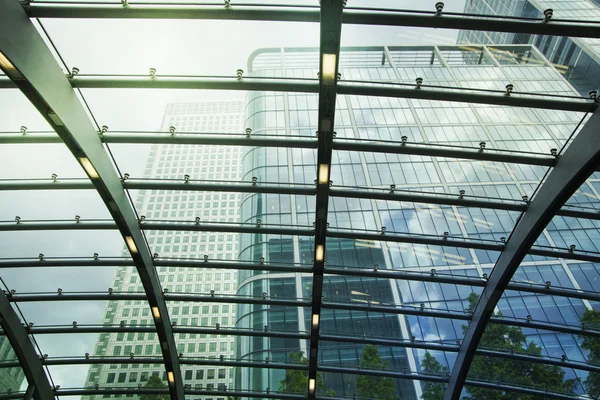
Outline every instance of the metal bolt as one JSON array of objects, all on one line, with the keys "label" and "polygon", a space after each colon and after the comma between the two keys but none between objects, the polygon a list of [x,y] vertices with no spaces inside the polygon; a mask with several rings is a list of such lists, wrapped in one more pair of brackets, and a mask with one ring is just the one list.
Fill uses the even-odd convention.
[{"label": "metal bolt", "polygon": [[441,15],[444,7],[444,3],[442,2],[437,2],[435,5],[436,11],[436,15]]},{"label": "metal bolt", "polygon": [[550,151],[551,155],[556,157],[557,155],[558,150],[555,148],[554,148],[550,149]]},{"label": "metal bolt", "polygon": [[94,253],[93,255],[93,259],[96,260],[98,260],[99,255],[98,253]]},{"label": "metal bolt", "polygon": [[75,67],[74,66],[71,70],[71,74],[70,75],[71,77],[75,77],[80,72],[79,68]]},{"label": "metal bolt", "polygon": [[545,285],[546,289],[549,289],[551,286],[551,281],[546,281]]},{"label": "metal bolt", "polygon": [[75,218],[76,223],[79,223],[80,222],[80,218],[82,218],[78,215],[76,215]]},{"label": "metal bolt", "polygon": [[252,131],[252,129],[250,128],[246,128],[245,131],[248,138],[251,135]]},{"label": "metal bolt", "polygon": [[189,183],[190,175],[186,174],[184,176],[184,181],[185,183]]},{"label": "metal bolt", "polygon": [[510,95],[514,88],[514,85],[512,84],[507,84],[506,87],[506,91],[505,95],[510,96]]},{"label": "metal bolt", "polygon": [[254,186],[257,182],[257,177],[253,176],[252,179],[252,183]]},{"label": "metal bolt", "polygon": [[395,192],[396,186],[395,184],[391,184],[390,186],[390,190],[393,194],[394,190]]},{"label": "metal bolt", "polygon": [[373,267],[375,273],[376,272],[378,271],[378,264],[374,264],[374,269]]},{"label": "metal bolt", "polygon": [[597,100],[598,96],[597,98],[597,90],[590,90],[588,94],[591,99]]},{"label": "metal bolt", "polygon": [[449,231],[448,233],[447,231],[443,233],[443,237],[445,240],[448,239],[449,235]]},{"label": "metal bolt", "polygon": [[256,222],[256,226],[259,227],[262,225],[262,221],[261,219],[257,219]]},{"label": "metal bolt", "polygon": [[486,142],[480,142],[479,144],[481,152],[482,151],[484,150],[486,146]]},{"label": "metal bolt", "polygon": [[431,269],[431,276],[435,276],[437,271],[435,270],[437,269]]},{"label": "metal bolt", "polygon": [[155,79],[156,77],[156,69],[154,68],[150,68],[149,72],[150,74],[151,79]]},{"label": "metal bolt", "polygon": [[53,173],[51,176],[52,181],[55,182],[57,181],[57,174]]},{"label": "metal bolt", "polygon": [[466,192],[464,191],[466,190],[460,190],[459,193],[459,197],[461,200],[464,196]]},{"label": "metal bolt", "polygon": [[169,130],[172,137],[175,134],[176,128],[175,126],[170,126]]},{"label": "metal bolt", "polygon": [[422,86],[423,82],[423,78],[419,77],[418,76],[415,80],[416,84],[416,88],[420,88]]},{"label": "metal bolt", "polygon": [[553,9],[549,9],[551,8],[544,10],[544,21],[542,22],[547,22],[552,18],[553,14]]},{"label": "metal bolt", "polygon": [[21,126],[20,129],[20,131],[24,136],[27,132],[27,127],[25,126]]},{"label": "metal bolt", "polygon": [[21,218],[20,216],[16,216],[15,219],[16,223],[19,224],[21,219]]},{"label": "metal bolt", "polygon": [[569,248],[569,252],[572,253],[573,253],[576,248],[576,245],[575,244],[571,244]]},{"label": "metal bolt", "polygon": [[237,69],[236,74],[237,72],[237,78],[238,80],[242,80],[243,76],[243,72],[245,72],[241,69]]},{"label": "metal bolt", "polygon": [[200,219],[199,217],[195,217],[195,224],[198,225],[200,224]]}]

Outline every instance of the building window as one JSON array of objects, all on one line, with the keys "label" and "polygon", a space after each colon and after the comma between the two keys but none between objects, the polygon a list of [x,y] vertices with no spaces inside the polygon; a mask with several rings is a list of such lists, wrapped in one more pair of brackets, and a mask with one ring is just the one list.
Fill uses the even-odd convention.
[{"label": "building window", "polygon": [[126,375],[128,374],[124,373],[119,373],[118,378],[118,383],[124,383],[126,380]]},{"label": "building window", "polygon": [[115,382],[115,378],[116,374],[114,373],[109,373],[107,377],[107,379],[106,383],[113,383]]}]

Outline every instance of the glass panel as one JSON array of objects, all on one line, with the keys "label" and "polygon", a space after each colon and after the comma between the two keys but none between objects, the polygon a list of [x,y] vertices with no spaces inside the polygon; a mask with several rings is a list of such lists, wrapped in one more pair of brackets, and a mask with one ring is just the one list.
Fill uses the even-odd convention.
[{"label": "glass panel", "polygon": [[[319,25],[314,23],[265,23],[261,21],[223,20],[155,20],[151,22],[144,20],[51,20],[44,20],[44,25],[62,57],[69,67],[77,66],[83,74],[136,74],[148,76],[149,67],[155,68],[157,77],[169,75],[212,75],[236,77],[236,69],[240,68],[245,70],[248,59],[255,56],[254,65],[261,58],[260,54],[254,53],[255,49],[287,46],[318,47],[319,39]],[[202,41],[202,45],[190,51],[187,41],[181,41],[182,37],[211,37],[215,32],[220,32],[218,41]],[[271,77],[280,72],[272,66],[267,65],[259,67]],[[78,41],[87,46],[73,46],[71,32],[77,32]],[[162,32],[159,40],[149,40],[158,31]],[[259,69],[249,64],[249,71]],[[244,34],[244,39],[240,41],[240,34]],[[113,63],[114,59],[119,59],[120,63]],[[304,32],[295,36],[294,32]],[[126,43],[122,40],[127,37]]]}]

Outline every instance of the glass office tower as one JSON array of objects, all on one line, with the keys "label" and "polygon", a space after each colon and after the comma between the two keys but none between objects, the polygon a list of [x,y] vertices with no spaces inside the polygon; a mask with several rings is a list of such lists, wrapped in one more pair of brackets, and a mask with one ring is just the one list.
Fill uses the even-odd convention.
[{"label": "glass office tower", "polygon": [[[401,98],[337,95],[335,140],[341,145],[333,153],[327,247],[321,328],[322,341],[318,356],[320,368],[335,367],[357,368],[364,345],[342,341],[340,337],[391,339],[401,343],[460,344],[465,324],[461,320],[413,315],[409,312],[370,312],[367,307],[392,305],[405,310],[467,310],[469,293],[480,293],[480,287],[377,278],[377,271],[390,270],[421,274],[480,277],[489,275],[499,254],[494,251],[413,243],[429,235],[463,237],[471,241],[506,240],[518,216],[518,212],[377,199],[385,193],[425,196],[470,196],[519,203],[532,196],[546,168],[533,165],[453,159],[431,156],[382,153],[369,145],[399,147],[408,142],[420,146],[475,147],[549,154],[562,146],[579,124],[583,114]],[[557,95],[578,95],[565,78],[532,45],[490,47],[482,46],[427,46],[343,48],[340,54],[341,81],[395,82],[418,90],[414,83],[417,77],[426,85],[503,90],[508,83],[521,90]],[[253,135],[273,135],[283,140],[307,139],[315,137],[317,95],[300,93],[249,92],[245,120]],[[243,157],[243,180],[266,184],[278,182],[295,189],[315,187],[316,149],[249,147]],[[241,204],[241,223],[312,228],[315,211],[312,197],[291,192],[286,195],[257,193],[244,195]],[[290,265],[310,265],[314,253],[312,238],[290,235],[242,235],[240,260]],[[530,315],[564,324],[579,324],[579,317],[589,302],[571,299],[567,305],[562,299],[508,291],[497,308],[506,316],[519,318]],[[304,273],[272,273],[268,271],[246,271],[239,274],[238,295],[305,301],[310,299],[312,275]],[[248,61],[251,76],[313,77],[318,73],[318,51],[312,48],[259,49]],[[271,307],[247,304],[238,306],[237,327],[286,332],[305,332],[311,324],[309,308]],[[550,281],[571,288],[588,287],[591,283],[585,271],[595,270],[593,265],[529,256],[519,269],[514,279],[531,282]],[[251,361],[289,362],[290,352],[307,351],[307,341],[284,338],[239,338],[237,342],[238,358]],[[589,231],[569,226],[558,216],[537,241],[538,246],[568,247],[572,243],[587,249],[594,243]],[[577,360],[584,357],[572,335],[526,329],[527,338],[542,347],[545,355],[567,354]],[[391,371],[420,371],[425,349],[382,345],[377,348]],[[283,370],[241,368],[236,371],[236,387],[249,387],[255,390],[277,389],[285,375]],[[356,374],[324,372],[325,389],[333,389],[338,396],[356,396]],[[397,379],[395,388],[404,400],[420,398],[423,390],[418,380]],[[571,201],[582,204],[598,202],[597,183],[585,184]],[[456,354],[429,350],[446,367],[451,368]],[[384,239],[389,232],[411,235],[411,241]],[[567,379],[586,377],[583,371],[567,370]],[[343,150],[346,143],[361,143],[363,151]]]},{"label": "glass office tower", "polygon": [[[458,43],[463,44],[533,44],[567,79],[585,97],[589,92],[600,87],[600,43],[599,39],[575,38],[560,36],[551,36],[497,32],[470,31],[466,30],[459,32]],[[465,13],[492,15],[504,15],[534,18],[544,18],[544,10],[553,9],[553,18],[586,21],[600,21],[600,5],[599,1],[575,0],[549,1],[543,0],[503,0],[499,1],[481,0],[470,0],[465,3]]]},{"label": "glass office tower", "polygon": [[[239,179],[242,148],[234,146],[155,145],[151,146],[143,178],[127,177],[128,182],[158,182],[173,179],[183,179],[185,174],[189,174],[189,181],[216,182]],[[137,192],[136,207],[144,218],[155,220],[183,220],[197,217],[202,221],[216,221],[237,222],[240,198],[238,193],[201,193],[151,189]],[[162,121],[161,132],[177,131],[183,133],[205,132],[224,133],[239,132],[243,126],[244,101],[213,101],[215,102],[173,103],[167,105]],[[148,242],[156,258],[179,259],[202,258],[206,253],[224,260],[235,260],[238,244],[237,234],[200,232],[194,235],[179,231],[150,230],[146,233]],[[222,294],[235,294],[238,273],[234,270],[217,270],[208,268],[197,270],[172,266],[164,266],[156,269],[164,290],[172,293],[217,291]],[[131,365],[95,365],[90,368],[87,385],[135,386],[146,383],[150,375],[156,375],[166,382],[167,378],[164,369],[151,364],[140,363]],[[174,324],[201,326],[231,325],[235,317],[235,308],[227,304],[176,301],[169,304]],[[94,355],[145,357],[160,355],[160,346],[154,333],[124,333],[101,334]],[[205,334],[179,333],[177,337],[177,352],[192,356],[216,358],[221,355],[231,356],[234,351],[233,338]],[[151,320],[150,310],[141,300],[109,302],[103,324],[122,324],[127,327],[146,326]],[[226,386],[231,386],[233,376],[229,368],[187,368],[182,374],[186,384],[195,389],[222,390]],[[137,273],[132,268],[122,267],[117,270],[112,287],[115,292],[138,293],[142,291]]]}]

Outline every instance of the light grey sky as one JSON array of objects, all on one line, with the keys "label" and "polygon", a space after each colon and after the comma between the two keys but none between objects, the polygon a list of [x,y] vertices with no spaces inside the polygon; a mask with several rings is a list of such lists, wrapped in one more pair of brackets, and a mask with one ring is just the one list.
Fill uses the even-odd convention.
[{"label": "light grey sky", "polygon": [[[152,20],[42,20],[69,68],[78,67],[81,74],[148,74],[149,68],[156,68],[157,74],[222,75],[233,76],[238,68],[246,70],[247,57],[256,49],[266,47],[319,47],[319,24],[236,21]],[[83,90],[84,95],[100,125],[107,125],[112,130],[158,130],[166,103],[244,98],[245,93],[184,90]],[[0,233],[0,257],[36,257],[39,252],[49,256],[91,257],[95,251],[102,256],[121,256],[123,241],[117,232],[42,232]],[[2,220],[13,220],[17,214],[24,219],[66,219],[79,215],[84,219],[110,217],[96,191],[37,191],[33,192],[0,192],[0,216]],[[54,172],[61,178],[86,177],[64,145],[1,145],[0,150],[0,179],[25,178],[49,178]],[[111,285],[114,268],[46,268],[42,269],[3,269],[1,275],[8,287],[19,292],[54,291],[59,287],[66,291],[105,291]],[[343,26],[342,45],[391,45],[454,44],[458,32],[428,29],[358,26]],[[106,303],[100,302],[79,302],[75,303],[42,303],[24,304],[20,306],[28,321],[37,324],[101,323]],[[31,131],[51,129],[18,90],[0,90],[0,132],[17,132],[22,124]],[[37,339],[43,352],[53,356],[80,355],[93,352],[98,335],[39,335]],[[112,145],[120,170],[140,178],[146,162],[148,146]],[[53,382],[64,387],[82,387],[89,367],[85,366],[52,367]],[[364,0],[349,0],[349,6],[360,6],[433,10],[436,1]],[[461,11],[464,7],[464,0],[446,1],[446,11]],[[317,5],[317,0],[305,3]],[[287,1],[279,3],[302,3]]]}]

